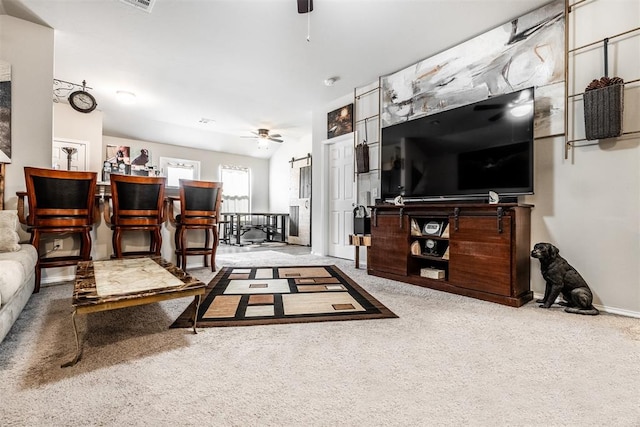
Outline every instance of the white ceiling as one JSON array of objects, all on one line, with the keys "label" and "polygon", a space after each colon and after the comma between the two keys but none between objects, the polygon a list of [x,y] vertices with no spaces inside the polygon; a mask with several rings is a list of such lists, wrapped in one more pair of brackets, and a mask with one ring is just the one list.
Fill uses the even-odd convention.
[{"label": "white ceiling", "polygon": [[[322,107],[383,75],[393,72],[475,36],[545,4],[546,0],[315,0],[311,15],[298,15],[295,0],[156,0],[150,14],[116,0],[0,0],[0,12],[55,28],[55,79],[79,83],[85,80],[104,115],[104,134],[109,135],[268,158],[279,145],[272,142],[270,150],[258,150],[254,140],[241,138],[257,128],[266,128],[283,135],[284,143],[293,143],[311,134],[311,110]],[[137,94],[137,103],[131,107],[118,103],[115,94],[119,89]],[[322,84],[329,77],[340,78],[332,88]],[[214,119],[214,124],[199,124],[201,118]]]}]

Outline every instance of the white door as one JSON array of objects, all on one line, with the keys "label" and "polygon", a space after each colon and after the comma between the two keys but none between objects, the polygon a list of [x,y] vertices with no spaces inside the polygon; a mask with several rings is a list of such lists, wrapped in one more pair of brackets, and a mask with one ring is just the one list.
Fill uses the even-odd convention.
[{"label": "white door", "polygon": [[327,249],[328,255],[353,260],[355,256],[354,247],[349,245],[349,236],[353,231],[353,211],[355,203],[354,159],[353,136],[342,139],[329,145],[329,204],[328,208],[329,232]]},{"label": "white door", "polygon": [[[52,146],[52,168],[62,170],[87,171],[86,158],[87,142],[62,139],[54,139]],[[68,152],[71,153],[71,164],[69,169],[69,157]]]}]

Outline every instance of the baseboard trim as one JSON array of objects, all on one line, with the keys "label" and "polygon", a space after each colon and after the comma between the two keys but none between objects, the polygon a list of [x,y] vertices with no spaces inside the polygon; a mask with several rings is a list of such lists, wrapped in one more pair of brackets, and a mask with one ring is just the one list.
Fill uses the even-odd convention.
[{"label": "baseboard trim", "polygon": [[[611,314],[621,315],[622,316],[636,318],[640,318],[640,312],[614,307],[610,307],[596,304],[593,306],[600,311],[605,312]],[[545,295],[538,293],[534,293],[534,302],[536,299],[540,299]]]},{"label": "baseboard trim", "polygon": [[41,285],[44,286],[56,284],[60,284],[58,283],[63,282],[71,281],[75,280],[75,275],[59,275],[57,276],[49,276],[45,279],[41,279]]}]

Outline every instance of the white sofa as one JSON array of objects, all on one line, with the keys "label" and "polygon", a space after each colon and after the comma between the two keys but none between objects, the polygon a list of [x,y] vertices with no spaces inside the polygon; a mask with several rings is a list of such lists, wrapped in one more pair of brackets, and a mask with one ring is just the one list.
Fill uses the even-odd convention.
[{"label": "white sofa", "polygon": [[0,214],[0,342],[5,338],[14,323],[22,311],[33,292],[35,284],[35,270],[38,254],[35,248],[29,244],[20,244],[17,231],[19,226],[18,222],[17,211],[2,210]]}]

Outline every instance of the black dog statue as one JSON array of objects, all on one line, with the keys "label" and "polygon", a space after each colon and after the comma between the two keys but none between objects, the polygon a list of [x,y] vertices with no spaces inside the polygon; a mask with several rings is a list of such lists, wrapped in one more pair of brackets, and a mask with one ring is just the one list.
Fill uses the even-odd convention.
[{"label": "black dog statue", "polygon": [[550,243],[536,243],[531,253],[531,257],[539,259],[541,267],[541,272],[546,284],[544,297],[535,302],[543,303],[539,307],[550,308],[561,292],[565,301],[559,303],[565,306],[565,311],[571,313],[590,315],[596,315],[600,312],[592,305],[593,297],[592,293],[586,282],[582,277],[564,258],[559,255],[559,249]]}]

